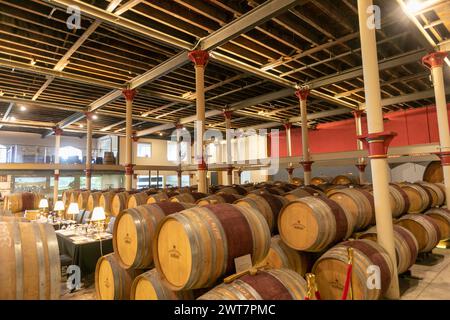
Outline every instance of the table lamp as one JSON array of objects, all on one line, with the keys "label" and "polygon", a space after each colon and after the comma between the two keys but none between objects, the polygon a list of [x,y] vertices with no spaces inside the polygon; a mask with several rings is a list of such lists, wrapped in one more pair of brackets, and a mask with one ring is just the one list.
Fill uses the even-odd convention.
[{"label": "table lamp", "polygon": [[65,210],[65,206],[63,201],[60,200],[56,202],[54,206],[54,211],[56,211],[58,215],[58,216],[61,220],[62,214],[62,212]]},{"label": "table lamp", "polygon": [[72,215],[72,220],[75,220],[75,215],[79,214],[80,209],[79,211],[78,203],[72,202],[74,203],[70,203],[69,208],[68,206],[67,214]]},{"label": "table lamp", "polygon": [[103,207],[95,207],[92,213],[91,220],[94,224],[95,222],[98,233],[98,238],[100,238],[100,231],[103,231],[104,223],[106,219],[106,216]]},{"label": "table lamp", "polygon": [[48,200],[45,198],[44,198],[40,200],[38,208],[41,209],[41,214],[45,216],[45,215],[46,210],[49,206]]}]

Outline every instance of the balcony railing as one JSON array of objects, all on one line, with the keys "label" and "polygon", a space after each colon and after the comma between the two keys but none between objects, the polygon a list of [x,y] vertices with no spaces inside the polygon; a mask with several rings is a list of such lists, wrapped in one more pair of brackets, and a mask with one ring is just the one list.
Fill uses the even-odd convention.
[{"label": "balcony railing", "polygon": [[[15,144],[0,147],[0,163],[46,163],[51,164],[55,163],[55,148],[53,147],[33,145],[23,145]],[[85,164],[86,150],[77,148],[78,152],[78,155],[68,154],[60,154],[60,164]],[[104,164],[105,152],[113,152],[115,161],[116,162],[108,164],[117,164],[117,150],[93,149],[92,152],[92,163],[100,164]]]}]

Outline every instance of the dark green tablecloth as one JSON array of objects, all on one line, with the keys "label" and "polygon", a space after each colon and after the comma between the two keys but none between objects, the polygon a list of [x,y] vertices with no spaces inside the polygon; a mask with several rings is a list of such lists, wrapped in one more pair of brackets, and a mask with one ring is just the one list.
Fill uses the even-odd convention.
[{"label": "dark green tablecloth", "polygon": [[[81,276],[84,277],[89,275],[95,272],[96,265],[97,261],[101,256],[101,250],[104,256],[105,255],[113,252],[112,238],[110,239],[102,239],[101,241],[97,240],[93,242],[86,243],[76,244],[72,241],[71,236],[66,236],[61,234],[57,232],[57,237],[60,255],[66,255],[72,258],[72,264],[80,267],[81,271]],[[99,248],[101,243],[102,250]]]}]

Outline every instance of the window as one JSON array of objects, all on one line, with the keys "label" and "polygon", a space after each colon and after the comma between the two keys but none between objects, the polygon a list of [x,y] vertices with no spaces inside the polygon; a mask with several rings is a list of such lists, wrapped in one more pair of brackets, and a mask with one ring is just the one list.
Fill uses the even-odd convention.
[{"label": "window", "polygon": [[[171,161],[176,162],[177,160],[177,142],[175,141],[167,141],[167,157],[168,161]],[[188,157],[188,143],[186,142],[181,142],[181,161],[187,161]]]},{"label": "window", "polygon": [[138,143],[137,146],[137,157],[146,158],[151,158],[152,150],[151,146],[152,147],[151,143]]},{"label": "window", "polygon": [[3,145],[0,145],[0,163],[6,163],[7,161],[7,147]]}]

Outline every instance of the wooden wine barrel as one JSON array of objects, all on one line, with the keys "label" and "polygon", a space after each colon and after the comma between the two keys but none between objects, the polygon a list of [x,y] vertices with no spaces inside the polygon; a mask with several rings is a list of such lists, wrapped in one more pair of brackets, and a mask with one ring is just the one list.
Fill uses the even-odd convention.
[{"label": "wooden wine barrel", "polygon": [[235,194],[240,195],[246,195],[248,192],[245,188],[238,185],[232,185],[234,186],[225,187],[220,189],[218,192],[219,193]]},{"label": "wooden wine barrel", "polygon": [[267,187],[261,190],[263,193],[267,193],[266,192],[274,195],[278,195],[281,196],[285,194],[286,192],[287,191],[280,187]]},{"label": "wooden wine barrel", "polygon": [[292,201],[300,198],[313,196],[311,194],[311,193],[302,188],[297,188],[283,195],[288,201]]},{"label": "wooden wine barrel", "polygon": [[77,203],[78,201],[78,196],[79,196],[81,192],[86,191],[84,190],[73,190],[70,194],[69,200],[69,204],[72,203]]},{"label": "wooden wine barrel", "polygon": [[279,269],[283,268],[292,270],[298,273],[303,276],[308,272],[310,261],[310,255],[304,252],[294,250],[286,245],[281,239],[279,235],[275,235],[277,236],[272,237],[268,256],[266,258],[266,263],[270,268]]},{"label": "wooden wine barrel", "polygon": [[330,183],[330,180],[332,180],[328,177],[313,177],[311,180],[311,185],[315,185],[316,186],[325,184]]},{"label": "wooden wine barrel", "polygon": [[441,235],[441,239],[439,240],[445,240],[450,238],[450,210],[442,208],[435,208],[428,210],[425,214],[434,219],[435,223],[438,225]]},{"label": "wooden wine barrel", "polygon": [[280,213],[278,219],[278,226],[281,239],[290,247],[297,250],[312,252],[318,252],[322,251],[335,242],[348,238],[353,232],[355,221],[352,214],[332,200],[324,198],[314,197],[306,197],[291,202],[284,207]]},{"label": "wooden wine barrel", "polygon": [[66,207],[68,207],[70,203],[70,198],[72,191],[73,190],[65,190],[64,192],[63,190],[62,196],[62,200],[64,203]]},{"label": "wooden wine barrel", "polygon": [[173,291],[164,286],[156,269],[152,269],[137,276],[133,282],[131,289],[130,299],[133,300],[194,300],[193,292],[189,290],[183,291]]},{"label": "wooden wine barrel", "polygon": [[427,215],[409,214],[402,217],[395,223],[409,230],[415,237],[419,245],[419,252],[430,252],[438,244],[441,239],[440,230],[438,225],[433,218]]},{"label": "wooden wine barrel", "polygon": [[284,197],[267,193],[262,193],[260,194],[250,194],[243,198],[235,202],[236,205],[244,207],[253,208],[259,211],[263,215],[267,222],[272,233],[276,234],[277,230],[278,216],[283,206],[287,204],[288,200]]},{"label": "wooden wine barrel", "polygon": [[53,226],[49,224],[30,222],[24,222],[13,221],[9,222],[0,222],[0,264],[1,268],[0,277],[0,300],[40,300],[59,299],[61,286],[60,261],[58,244]]},{"label": "wooden wine barrel", "polygon": [[166,285],[171,289],[176,291],[189,289],[210,287],[222,276],[235,273],[234,259],[250,253],[253,265],[260,263],[267,256],[270,245],[270,230],[263,216],[255,209],[229,204],[217,204],[201,207],[196,207],[165,217],[158,227],[153,248],[155,265]]},{"label": "wooden wine barrel", "polygon": [[235,194],[228,194],[224,193],[222,194],[215,194],[201,199],[197,201],[197,205],[199,206],[203,206],[211,204],[226,203],[233,203],[238,200],[242,198],[242,196]]},{"label": "wooden wine barrel", "polygon": [[191,193],[184,193],[174,196],[170,198],[170,201],[175,202],[192,203],[194,204],[199,200],[208,196],[208,195],[203,193],[197,192],[193,192]]},{"label": "wooden wine barrel", "polygon": [[294,177],[292,180],[292,183],[297,186],[300,186],[304,184],[304,183],[303,179],[302,179],[298,177]]},{"label": "wooden wine barrel", "polygon": [[[414,235],[407,229],[399,225],[394,225],[394,240],[397,262],[397,266],[398,274],[401,274],[407,271],[415,262],[417,258],[419,249],[419,245]],[[377,242],[377,234],[376,227],[373,227],[368,230],[359,236],[359,239],[364,239],[371,240]]]},{"label": "wooden wine barrel", "polygon": [[77,201],[79,209],[82,210],[87,208],[88,199],[90,194],[90,191],[81,191],[78,196]]},{"label": "wooden wine barrel", "polygon": [[409,209],[410,204],[408,195],[407,194],[402,188],[396,185],[390,185],[389,187],[390,203],[391,205],[392,215],[395,219],[402,215],[407,213]]},{"label": "wooden wine barrel", "polygon": [[105,212],[106,215],[109,216],[113,213],[111,213],[112,209],[112,202],[113,198],[116,193],[117,192],[111,191],[107,192],[102,193],[99,199],[99,206],[103,208]]},{"label": "wooden wine barrel", "polygon": [[103,163],[106,165],[114,165],[115,163],[115,157],[113,152],[104,152],[104,158]]},{"label": "wooden wine barrel", "polygon": [[14,213],[22,212],[26,210],[38,209],[40,200],[43,196],[39,194],[34,192],[25,192],[21,193],[13,193],[5,196],[4,206],[4,210],[9,210]]},{"label": "wooden wine barrel", "polygon": [[445,191],[446,193],[445,189],[445,185],[442,183],[434,183],[435,185],[439,187],[444,194],[445,197]]},{"label": "wooden wine barrel", "polygon": [[112,197],[111,206],[111,214],[112,216],[116,216],[121,212],[126,209],[128,204],[128,200],[131,194],[128,192],[119,192],[121,193],[117,193]]},{"label": "wooden wine barrel", "polygon": [[100,257],[96,264],[95,277],[95,286],[97,299],[102,300],[130,300],[131,287],[134,280],[138,275],[142,273],[142,270],[134,269],[127,270],[121,267],[115,254],[112,253],[107,255]]},{"label": "wooden wine barrel", "polygon": [[355,230],[360,230],[365,228],[371,224],[374,224],[375,220],[375,209],[373,196],[368,192],[362,189],[350,188],[346,189],[334,190],[328,194],[329,199],[334,201],[344,208],[350,213],[352,214],[355,221]]},{"label": "wooden wine barrel", "polygon": [[146,192],[141,192],[132,195],[131,194],[128,200],[127,208],[135,208],[138,206],[145,205],[149,196],[148,195]]},{"label": "wooden wine barrel", "polygon": [[0,215],[0,222],[27,222],[30,220],[24,217],[8,216],[4,215]]},{"label": "wooden wine barrel", "polygon": [[430,207],[431,201],[431,197],[428,191],[423,187],[417,184],[411,184],[400,184],[401,188],[405,191],[408,196],[410,204],[408,211],[408,213],[419,213],[423,212]]},{"label": "wooden wine barrel", "polygon": [[432,183],[441,183],[444,181],[442,165],[441,166],[441,161],[431,161],[427,166],[424,172],[423,177],[423,181],[429,182]]},{"label": "wooden wine barrel", "polygon": [[132,268],[139,269],[150,268],[153,261],[152,244],[156,229],[160,221],[167,215],[175,213],[194,206],[191,204],[172,202],[159,202],[161,203],[147,204],[133,208],[129,208],[123,211],[117,216],[114,224],[113,237],[113,245],[114,251],[119,262],[123,268],[128,269]]},{"label": "wooden wine barrel", "polygon": [[87,201],[86,210],[91,211],[93,211],[94,208],[98,206],[100,206],[100,198],[102,194],[102,192],[100,191],[98,192],[92,192],[90,193]]},{"label": "wooden wine barrel", "polygon": [[151,195],[147,198],[147,204],[155,203],[158,202],[169,201],[169,196],[166,194],[168,193],[159,193]]},{"label": "wooden wine barrel", "polygon": [[433,208],[442,206],[445,202],[445,192],[437,185],[433,183],[423,182],[424,181],[420,182],[416,182],[416,184],[418,184],[428,190],[431,196],[431,205],[429,205]]},{"label": "wooden wine barrel", "polygon": [[[348,261],[348,248],[352,247],[354,251],[353,267],[351,280],[352,284],[353,300],[375,300],[379,299],[384,295],[390,284],[394,276],[394,265],[386,251],[374,241],[366,240],[361,240],[347,241],[339,244],[330,249],[317,260],[312,271],[316,276],[316,282],[322,299],[329,300],[341,300],[344,286],[347,277]],[[368,273],[369,267],[374,265],[379,267],[380,271],[381,289],[374,288],[368,291],[367,282],[373,282],[368,279],[373,273]]]},{"label": "wooden wine barrel", "polygon": [[306,282],[300,275],[293,271],[288,269],[267,269],[269,270],[259,271],[254,275],[245,275],[241,277],[229,284],[221,284],[205,294],[199,297],[198,300],[304,300],[307,295],[307,286]]},{"label": "wooden wine barrel", "polygon": [[349,177],[345,175],[337,175],[331,182],[332,184],[337,185],[349,185],[355,182]]}]

